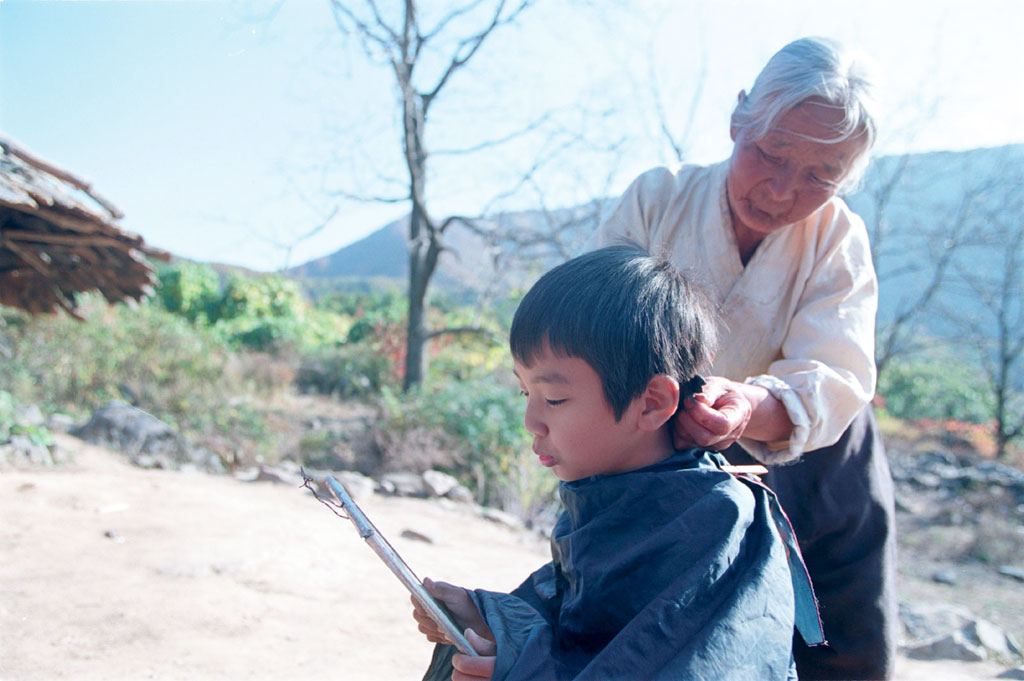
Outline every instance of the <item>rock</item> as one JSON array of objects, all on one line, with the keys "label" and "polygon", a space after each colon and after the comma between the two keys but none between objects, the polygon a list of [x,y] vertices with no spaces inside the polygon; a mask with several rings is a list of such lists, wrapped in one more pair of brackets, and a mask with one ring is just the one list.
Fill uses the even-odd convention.
[{"label": "rock", "polygon": [[303,478],[297,471],[285,466],[278,465],[272,466],[260,466],[257,475],[251,482],[269,482],[279,484],[286,484],[290,486],[299,487],[303,486]]},{"label": "rock", "polygon": [[932,576],[932,580],[938,583],[950,585],[955,585],[957,582],[957,575],[955,571],[948,568],[939,569],[934,572]]},{"label": "rock", "polygon": [[45,424],[45,418],[37,405],[33,404],[29,405],[18,405],[13,408],[13,419],[15,424],[25,427],[43,427]]},{"label": "rock", "polygon": [[190,447],[183,437],[170,426],[146,412],[119,400],[113,400],[94,412],[87,424],[68,430],[69,434],[91,443],[107,447],[126,454],[134,465],[145,468],[158,468],[172,470],[192,470],[210,473],[223,473],[225,469],[219,457],[203,448]]},{"label": "rock", "polygon": [[395,472],[386,474],[381,477],[380,484],[383,491],[387,494],[399,496],[424,498],[428,497],[428,489],[425,483],[422,475],[409,472]]},{"label": "rock", "polygon": [[1005,565],[998,568],[998,574],[1015,579],[1024,583],[1024,569],[1012,566]]},{"label": "rock", "polygon": [[1000,659],[1009,660],[1019,660],[1021,656],[1021,647],[1010,634],[994,623],[979,618],[966,625],[962,630],[968,640],[981,646],[994,656]]},{"label": "rock", "polygon": [[14,458],[28,464],[38,466],[52,466],[54,462],[48,448],[42,445],[33,443],[31,439],[24,435],[14,435],[10,437],[9,445],[13,452]]},{"label": "rock", "polygon": [[913,641],[936,638],[961,629],[974,619],[973,614],[965,608],[947,603],[932,603],[901,601],[899,608],[900,618],[906,630],[907,638]]},{"label": "rock", "polygon": [[474,502],[474,497],[471,491],[467,488],[461,485],[458,485],[447,493],[446,498],[459,503],[468,504]]},{"label": "rock", "polygon": [[49,416],[46,421],[46,427],[50,430],[55,432],[68,433],[76,427],[74,419],[70,415],[59,413],[54,413]]},{"label": "rock", "polygon": [[355,471],[340,471],[334,476],[343,486],[353,498],[357,500],[368,498],[374,493],[376,486],[376,482],[371,478]]},{"label": "rock", "polygon": [[1024,666],[1020,666],[1005,670],[995,678],[1003,679],[1024,680]]},{"label": "rock", "polygon": [[975,617],[964,608],[943,603],[914,603],[902,602],[900,606],[900,615],[910,641],[902,647],[908,657],[919,659],[951,659],[965,661],[978,661],[993,658],[1012,661],[1020,660],[1021,653],[1020,646],[1014,638],[1000,627],[989,621]]},{"label": "rock", "polygon": [[235,479],[241,482],[255,482],[259,475],[260,471],[258,467],[253,467],[249,468],[240,468],[235,470],[232,475]]},{"label": "rock", "polygon": [[407,539],[417,541],[429,544],[434,544],[433,540],[429,537],[421,533],[408,529],[406,529],[401,532],[400,537]]},{"label": "rock", "polygon": [[518,517],[513,514],[496,509],[487,507],[481,508],[481,515],[486,519],[501,525],[514,529],[524,529],[524,522]]},{"label": "rock", "polygon": [[460,485],[455,477],[437,470],[427,470],[422,476],[424,484],[431,495],[437,497],[445,497],[454,489]]},{"label": "rock", "polygon": [[97,410],[86,424],[70,431],[71,434],[93,444],[109,447],[130,455],[147,454],[156,457],[166,457],[171,462],[184,463],[188,461],[184,439],[167,424],[146,412],[121,401],[113,400]]},{"label": "rock", "polygon": [[904,651],[907,656],[914,659],[927,660],[948,659],[971,662],[988,660],[987,651],[980,645],[970,641],[963,631],[958,630],[949,634],[911,644],[905,647]]}]

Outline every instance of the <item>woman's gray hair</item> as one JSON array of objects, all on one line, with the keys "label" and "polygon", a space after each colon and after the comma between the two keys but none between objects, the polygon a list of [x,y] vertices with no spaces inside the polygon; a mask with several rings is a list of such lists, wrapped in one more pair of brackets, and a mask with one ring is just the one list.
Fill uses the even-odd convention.
[{"label": "woman's gray hair", "polygon": [[758,76],[748,95],[740,100],[732,114],[732,127],[747,130],[756,139],[764,137],[786,113],[809,98],[819,98],[844,111],[843,120],[835,127],[835,135],[826,139],[810,138],[814,141],[833,144],[864,134],[866,144],[844,179],[842,187],[847,192],[858,184],[867,165],[869,151],[875,142],[876,130],[874,111],[873,83],[868,64],[864,58],[846,50],[835,40],[817,37],[807,37],[789,43],[771,58]]}]

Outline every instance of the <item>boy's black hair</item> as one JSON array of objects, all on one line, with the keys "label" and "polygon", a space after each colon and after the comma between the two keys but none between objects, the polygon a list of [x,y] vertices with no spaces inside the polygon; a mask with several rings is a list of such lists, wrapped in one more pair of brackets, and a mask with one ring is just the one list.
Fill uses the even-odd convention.
[{"label": "boy's black hair", "polygon": [[611,246],[587,253],[555,267],[540,278],[526,294],[515,313],[510,333],[510,349],[515,359],[528,367],[547,341],[552,352],[585,360],[600,377],[606,398],[618,421],[634,398],[641,396],[652,376],[665,373],[683,384],[710,362],[717,340],[717,312],[706,294],[664,259],[655,258],[636,246]]}]

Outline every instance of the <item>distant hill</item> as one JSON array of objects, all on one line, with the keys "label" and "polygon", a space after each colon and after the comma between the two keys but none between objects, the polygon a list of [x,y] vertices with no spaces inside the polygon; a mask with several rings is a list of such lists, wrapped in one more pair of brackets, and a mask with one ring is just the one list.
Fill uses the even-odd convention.
[{"label": "distant hill", "polygon": [[[936,152],[876,158],[869,168],[862,190],[846,198],[849,204],[865,221],[874,240],[880,236],[876,264],[881,284],[879,319],[882,323],[897,313],[901,305],[927,284],[930,265],[944,246],[943,233],[956,220],[965,196],[987,188],[987,199],[974,206],[975,213],[1008,210],[1024,205],[1024,187],[1019,180],[1024,163],[1024,144],[959,152]],[[494,287],[513,289],[523,287],[565,256],[544,244],[535,244],[527,250],[509,240],[490,244],[463,226],[453,225],[446,238],[450,251],[443,254],[433,283],[436,287],[471,293]],[[333,253],[287,270],[286,275],[308,280],[382,278],[404,283],[408,276],[407,217],[384,226],[363,239]],[[559,219],[571,214],[577,218],[565,237],[571,253],[579,252],[596,227],[598,213],[614,204],[615,196],[594,207],[578,207],[560,212]],[[520,233],[543,231],[551,216],[537,210],[501,216],[500,220]],[[878,229],[875,201],[894,174],[899,177],[885,206],[883,230]],[[965,249],[961,258],[984,258],[978,250]],[[964,295],[951,289],[941,294],[948,300]],[[979,213],[968,219],[982,219]],[[1011,168],[1017,172],[1015,184]]]},{"label": "distant hill", "polygon": [[[551,244],[533,243],[527,246],[512,239],[486,239],[460,223],[453,223],[445,234],[446,251],[441,255],[432,285],[460,293],[475,294],[488,289],[516,289],[526,286],[542,273],[565,258]],[[409,271],[408,220],[406,216],[333,253],[285,270],[283,274],[308,283],[312,289],[324,290],[326,280],[338,279],[348,282],[359,279],[390,280],[406,283]],[[480,222],[481,226],[517,235],[550,232],[549,222],[570,225],[562,230],[562,239],[571,253],[580,252],[583,242],[596,227],[595,206],[588,205],[546,213],[528,211],[506,214]]]}]

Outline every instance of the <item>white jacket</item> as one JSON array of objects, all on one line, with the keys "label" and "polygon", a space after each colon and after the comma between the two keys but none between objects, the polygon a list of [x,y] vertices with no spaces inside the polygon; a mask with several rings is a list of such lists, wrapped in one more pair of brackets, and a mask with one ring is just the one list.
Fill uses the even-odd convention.
[{"label": "white jacket", "polygon": [[725,188],[729,162],[708,166],[684,166],[678,169],[654,168],[639,176],[625,192],[616,208],[598,229],[598,244],[604,246],[626,239],[667,258],[706,287],[721,308],[725,325],[711,374],[763,386],[783,403],[795,428],[788,443],[769,445],[744,438],[739,443],[759,461],[775,464],[794,459],[804,452],[835,444],[857,413],[869,402],[875,390],[874,327],[878,293],[866,229],[861,219],[839,198],[832,199],[808,218],[767,235],[744,268],[734,236]]}]

